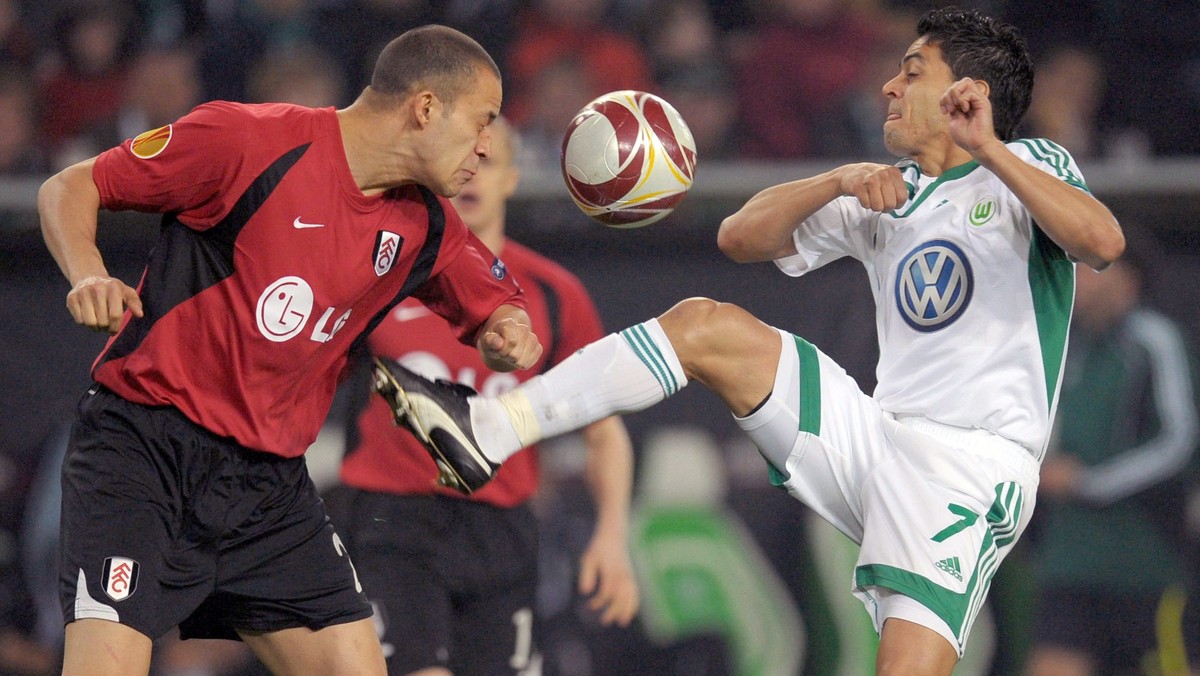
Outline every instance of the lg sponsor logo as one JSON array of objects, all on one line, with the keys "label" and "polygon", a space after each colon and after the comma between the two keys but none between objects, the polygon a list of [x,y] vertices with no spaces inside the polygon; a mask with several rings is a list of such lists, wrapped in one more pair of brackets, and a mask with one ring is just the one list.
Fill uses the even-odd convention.
[{"label": "lg sponsor logo", "polygon": [[[269,285],[258,300],[255,316],[259,332],[271,342],[284,342],[300,334],[314,313],[314,296],[312,288],[304,279],[294,276],[286,276]],[[334,319],[337,308],[329,307],[320,316],[309,335],[310,340],[321,343],[329,342],[345,324],[352,312],[348,308]]]}]

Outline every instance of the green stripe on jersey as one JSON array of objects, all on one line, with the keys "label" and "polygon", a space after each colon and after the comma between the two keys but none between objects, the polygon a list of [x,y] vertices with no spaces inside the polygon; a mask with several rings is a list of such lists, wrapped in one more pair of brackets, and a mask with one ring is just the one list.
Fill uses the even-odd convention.
[{"label": "green stripe on jersey", "polygon": [[1075,267],[1064,251],[1033,222],[1028,265],[1028,274],[1042,357],[1049,411],[1053,411],[1065,357],[1069,321],[1073,305],[1075,274]]},{"label": "green stripe on jersey", "polygon": [[1089,192],[1090,190],[1078,174],[1071,169],[1069,154],[1060,146],[1046,139],[1018,139],[1017,141],[1026,147],[1036,160],[1046,163],[1053,168],[1057,176],[1065,182]]},{"label": "green stripe on jersey", "polygon": [[666,359],[659,348],[653,341],[644,324],[640,324],[624,330],[619,333],[638,357],[646,366],[661,386],[665,396],[671,396],[679,390],[679,385]]}]

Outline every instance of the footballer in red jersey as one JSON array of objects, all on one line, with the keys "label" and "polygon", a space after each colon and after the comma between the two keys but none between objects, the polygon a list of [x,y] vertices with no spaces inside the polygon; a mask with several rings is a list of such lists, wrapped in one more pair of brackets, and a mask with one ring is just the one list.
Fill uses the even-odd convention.
[{"label": "footballer in red jersey", "polygon": [[[241,638],[273,673],[387,673],[368,602],[341,539],[330,523],[302,458],[325,418],[352,345],[407,296],[417,297],[453,324],[456,339],[474,345],[486,363],[500,371],[531,367],[542,355],[519,288],[463,224],[448,201],[472,177],[491,151],[491,123],[499,114],[503,88],[495,62],[472,38],[444,26],[426,26],[406,32],[382,49],[369,85],[352,105],[340,110],[214,102],[56,174],[39,191],[39,211],[46,244],[71,285],[66,304],[77,324],[115,334],[93,366],[94,384],[81,401],[64,462],[60,584],[66,630],[63,674],[147,674],[153,641],[178,624],[181,636]],[[160,236],[136,289],[109,275],[95,241],[100,208],[162,214]]]},{"label": "footballer in red jersey", "polygon": [[[372,396],[348,417],[350,433],[341,473],[347,514],[335,514],[377,614],[390,673],[403,674],[439,667],[459,676],[527,673],[537,648],[533,609],[537,581],[537,524],[529,502],[539,485],[538,450],[529,447],[507,461],[487,484],[468,496],[438,484],[436,463],[408,429],[396,426],[385,399]],[[470,229],[503,258],[499,265],[524,288],[531,327],[541,340],[545,351],[532,369],[500,373],[487,368],[477,352],[457,343],[449,323],[413,298],[395,307],[369,336],[370,354],[399,362],[425,375],[455,381],[489,394],[503,393],[563,360],[604,333],[594,304],[580,280],[557,264],[504,236],[505,204],[516,185],[515,134],[502,119],[494,125],[493,153],[453,201]],[[632,450],[622,422],[612,416],[584,430],[590,486],[596,506],[597,526],[580,562],[580,587],[603,623],[628,624],[637,610],[638,594],[625,545],[632,474]]]}]

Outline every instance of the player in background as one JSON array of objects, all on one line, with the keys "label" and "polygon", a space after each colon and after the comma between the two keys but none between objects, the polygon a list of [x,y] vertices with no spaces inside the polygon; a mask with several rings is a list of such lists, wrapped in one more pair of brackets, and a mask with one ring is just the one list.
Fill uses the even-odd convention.
[{"label": "player in background", "polygon": [[875,297],[880,354],[874,396],[867,396],[835,362],[802,338],[767,326],[739,307],[701,298],[685,299],[662,315],[594,343],[558,366],[505,395],[468,397],[400,370],[393,378],[378,367],[377,391],[395,404],[398,416],[426,436],[431,452],[475,482],[520,447],[618,412],[638,411],[670,396],[695,379],[722,399],[765,457],[771,478],[862,546],[851,582],[879,631],[878,674],[952,674],[997,567],[1026,526],[1035,501],[1039,465],[1054,415],[1071,310],[1074,258],[1100,270],[1117,258],[1125,247],[1121,229],[1109,210],[1091,195],[1068,152],[1045,140],[1012,138],[1030,99],[1034,71],[1026,46],[1015,29],[975,12],[950,9],[926,12],[917,25],[917,39],[899,59],[899,73],[882,87],[889,106],[882,128],[888,149],[905,160],[896,165],[852,164],[763,190],[722,223],[717,244],[739,262],[772,261],[788,275],[803,275],[845,255],[862,261]]},{"label": "player in background", "polygon": [[[476,346],[490,368],[528,368],[541,357],[517,283],[501,274],[501,263],[467,230],[449,203],[487,157],[503,93],[499,73],[488,53],[465,34],[437,25],[405,32],[382,50],[367,89],[346,109],[215,102],[199,106],[173,124],[141,135],[49,178],[38,194],[45,242],[71,285],[66,304],[76,323],[114,334],[92,367],[95,383],[82,399],[64,464],[60,583],[66,629],[64,675],[147,674],[153,640],[179,624],[182,637],[241,638],[274,674],[385,674],[385,667],[368,602],[306,470],[303,454],[318,434],[352,344],[406,296],[417,296],[453,323],[458,339]],[[98,208],[163,213],[161,233],[137,290],[109,276],[96,243]]]},{"label": "player in background", "polygon": [[1187,338],[1174,321],[1142,304],[1143,277],[1155,269],[1148,244],[1132,237],[1128,253],[1102,274],[1079,269],[1070,347],[1064,373],[1058,429],[1042,467],[1039,492],[1043,502],[1034,531],[1037,590],[1032,650],[1027,673],[1031,676],[1087,676],[1111,673],[1142,673],[1148,664],[1156,664],[1155,674],[1200,673],[1186,670],[1187,658],[1200,656],[1200,627],[1184,627],[1182,615],[1185,605],[1198,601],[1185,596],[1196,569],[1188,548],[1186,505],[1200,427],[1192,376],[1194,369]]},{"label": "player in background", "polygon": [[[371,396],[358,413],[341,471],[347,514],[338,522],[370,600],[375,605],[390,674],[481,676],[521,673],[532,664],[537,643],[532,632],[538,569],[537,523],[530,502],[539,484],[538,449],[528,447],[508,460],[488,484],[468,497],[434,482],[437,470],[429,454],[407,429],[396,426],[386,402]],[[453,201],[465,224],[493,251],[502,256],[508,274],[524,288],[532,330],[543,339],[543,355],[530,370],[499,373],[488,370],[477,352],[453,341],[453,327],[413,298],[398,305],[379,325],[366,341],[371,353],[401,363],[427,376],[450,379],[492,395],[505,392],[603,336],[601,321],[582,283],[565,269],[505,236],[506,201],[515,191],[520,175],[515,163],[517,133],[501,118],[492,125],[492,153]],[[586,473],[596,506],[596,529],[579,565],[579,589],[604,624],[628,625],[638,609],[638,591],[626,547],[633,464],[630,439],[619,417],[607,417],[582,429],[587,448]]]}]

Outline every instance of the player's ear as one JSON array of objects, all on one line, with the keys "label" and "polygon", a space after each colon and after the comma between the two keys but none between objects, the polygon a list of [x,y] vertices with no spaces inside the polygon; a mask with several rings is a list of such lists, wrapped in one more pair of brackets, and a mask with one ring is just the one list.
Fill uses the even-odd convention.
[{"label": "player's ear", "polygon": [[424,128],[432,120],[434,116],[440,114],[441,101],[432,91],[426,90],[422,90],[414,95],[410,101],[410,106],[418,127]]},{"label": "player's ear", "polygon": [[983,96],[990,98],[990,84],[985,80],[977,79],[973,81],[981,88]]}]

